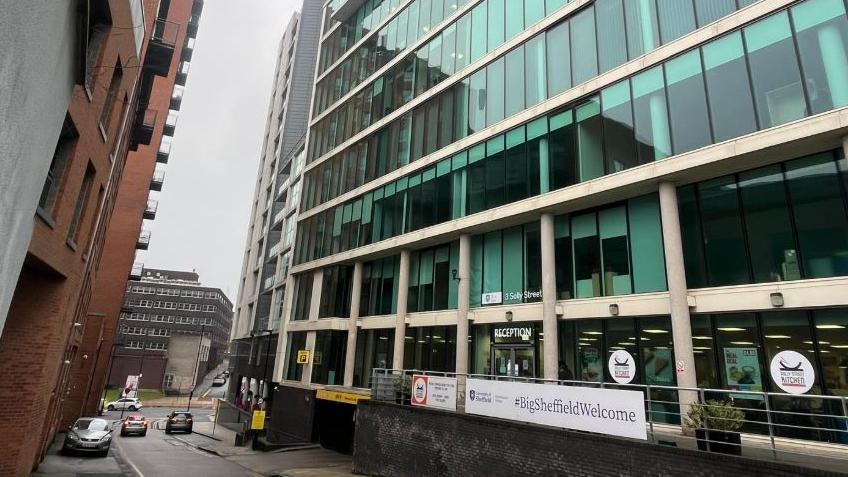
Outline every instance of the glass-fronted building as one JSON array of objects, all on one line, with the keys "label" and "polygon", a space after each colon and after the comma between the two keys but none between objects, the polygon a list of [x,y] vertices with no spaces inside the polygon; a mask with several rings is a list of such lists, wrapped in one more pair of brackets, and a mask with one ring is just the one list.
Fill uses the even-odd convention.
[{"label": "glass-fronted building", "polygon": [[[372,368],[396,368],[613,382],[605,366],[610,353],[623,348],[637,358],[637,383],[781,392],[768,376],[768,365],[777,351],[794,350],[806,355],[816,368],[814,394],[848,395],[848,6],[844,0],[757,1],[749,0],[338,0],[327,2],[314,89],[293,262],[278,353],[283,357],[276,378],[313,386],[368,388]],[[741,352],[748,358],[744,377],[727,360]],[[297,352],[311,349],[315,360],[298,365]]]}]

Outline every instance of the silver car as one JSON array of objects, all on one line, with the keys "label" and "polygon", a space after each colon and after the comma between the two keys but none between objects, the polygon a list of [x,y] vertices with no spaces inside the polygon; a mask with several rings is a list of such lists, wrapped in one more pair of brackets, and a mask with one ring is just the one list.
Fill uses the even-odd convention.
[{"label": "silver car", "polygon": [[63,443],[62,451],[66,453],[72,451],[91,452],[95,452],[103,456],[107,455],[111,444],[112,434],[112,429],[109,422],[100,418],[85,417],[77,420],[73,425],[69,427]]}]

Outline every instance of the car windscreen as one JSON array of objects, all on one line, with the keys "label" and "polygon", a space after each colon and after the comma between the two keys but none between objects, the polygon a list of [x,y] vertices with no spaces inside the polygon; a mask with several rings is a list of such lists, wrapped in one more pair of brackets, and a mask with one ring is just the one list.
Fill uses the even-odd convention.
[{"label": "car windscreen", "polygon": [[87,429],[98,430],[102,430],[108,427],[108,423],[104,420],[100,419],[80,419],[74,424],[74,429],[86,430]]},{"label": "car windscreen", "polygon": [[192,418],[192,414],[187,412],[174,412],[172,415],[172,417],[179,417]]}]

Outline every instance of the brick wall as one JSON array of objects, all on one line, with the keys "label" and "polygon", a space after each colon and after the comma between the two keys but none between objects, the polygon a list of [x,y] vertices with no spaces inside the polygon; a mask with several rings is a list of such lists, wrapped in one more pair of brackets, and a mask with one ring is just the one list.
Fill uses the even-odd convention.
[{"label": "brick wall", "polygon": [[523,475],[554,476],[559,475],[578,476],[617,475],[640,476],[756,476],[785,477],[806,475],[819,477],[845,475],[791,466],[784,463],[762,461],[695,451],[585,433],[549,428],[487,418],[371,401],[359,401],[354,447],[353,472],[388,477],[403,476],[485,476],[490,477]]}]

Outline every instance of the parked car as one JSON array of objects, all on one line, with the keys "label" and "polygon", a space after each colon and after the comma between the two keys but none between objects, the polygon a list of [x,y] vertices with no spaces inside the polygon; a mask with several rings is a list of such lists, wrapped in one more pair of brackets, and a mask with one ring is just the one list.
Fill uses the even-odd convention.
[{"label": "parked car", "polygon": [[217,375],[212,381],[212,386],[222,386],[226,384],[226,379],[227,378],[222,375]]},{"label": "parked car", "polygon": [[172,411],[167,418],[165,432],[169,434],[175,431],[183,431],[188,433],[192,433],[193,423],[193,418],[191,413],[186,411]]},{"label": "parked car", "polygon": [[139,399],[135,398],[122,398],[108,403],[107,402],[106,409],[110,411],[119,410],[123,410],[136,411],[142,409],[142,403]]},{"label": "parked car", "polygon": [[65,454],[72,451],[91,452],[97,452],[102,456],[106,456],[110,448],[112,436],[112,429],[108,421],[104,419],[93,417],[84,417],[78,419],[73,425],[69,427],[64,440],[62,450]]},{"label": "parked car", "polygon": [[222,374],[225,378],[229,378],[230,374],[230,371],[228,370],[224,370]]},{"label": "parked car", "polygon": [[147,430],[149,426],[149,422],[146,417],[140,414],[131,414],[126,417],[122,423],[120,434],[122,437],[133,434],[136,435],[146,436]]}]

